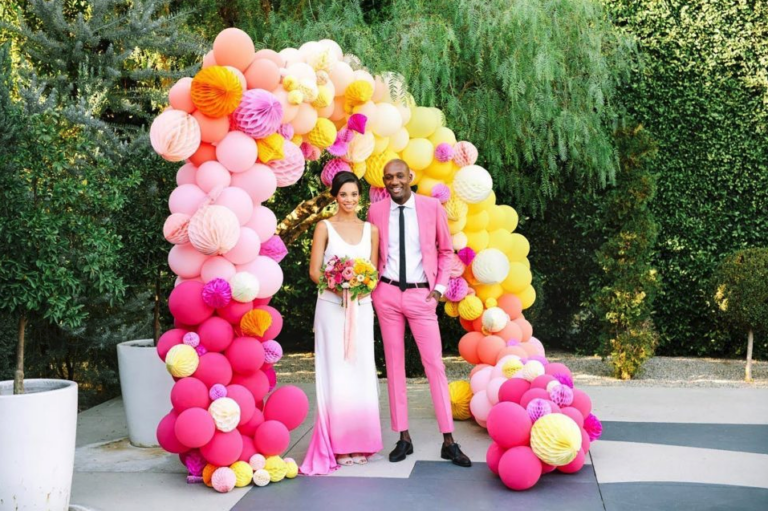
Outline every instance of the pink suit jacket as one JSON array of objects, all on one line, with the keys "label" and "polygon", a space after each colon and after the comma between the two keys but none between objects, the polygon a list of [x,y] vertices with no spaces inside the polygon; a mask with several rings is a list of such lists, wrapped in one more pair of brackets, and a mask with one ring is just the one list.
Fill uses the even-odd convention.
[{"label": "pink suit jacket", "polygon": [[[432,291],[438,283],[447,287],[453,255],[452,239],[449,231],[446,213],[439,200],[414,193],[418,225],[423,268]],[[370,205],[367,220],[379,228],[379,257],[378,268],[379,274],[383,275],[387,260],[388,251],[390,210],[392,202],[391,197]]]}]

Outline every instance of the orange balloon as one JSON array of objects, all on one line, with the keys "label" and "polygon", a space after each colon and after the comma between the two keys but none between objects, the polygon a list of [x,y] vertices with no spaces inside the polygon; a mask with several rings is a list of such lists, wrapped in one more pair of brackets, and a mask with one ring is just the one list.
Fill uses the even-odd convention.
[{"label": "orange balloon", "polygon": [[493,335],[483,338],[478,344],[478,356],[481,362],[492,365],[496,363],[498,354],[506,345],[505,341],[499,337]]},{"label": "orange balloon", "polygon": [[279,85],[280,81],[280,74],[279,67],[271,60],[264,58],[254,60],[244,72],[248,89],[252,89],[256,88],[271,91]]},{"label": "orange balloon", "polygon": [[533,333],[533,328],[531,324],[522,316],[514,320],[514,323],[519,326],[521,330],[522,336],[519,340],[523,343],[526,343],[531,337]]},{"label": "orange balloon", "polygon": [[229,131],[230,125],[229,117],[212,118],[205,115],[199,111],[195,111],[192,115],[198,122],[201,132],[201,140],[208,143],[215,144],[222,140],[226,136]]},{"label": "orange balloon", "polygon": [[470,380],[472,376],[477,372],[487,367],[491,367],[490,365],[481,363],[481,364],[476,365],[470,372],[469,376]]},{"label": "orange balloon", "polygon": [[519,298],[512,294],[504,294],[497,300],[498,306],[504,310],[510,317],[510,319],[514,320],[520,317],[522,313],[522,304]]},{"label": "orange balloon", "polygon": [[519,344],[514,346],[508,346],[499,352],[497,362],[501,357],[509,355],[515,355],[521,358],[527,358],[528,356],[527,352]]},{"label": "orange balloon", "polygon": [[473,322],[471,321],[466,320],[463,318],[459,318],[461,326],[468,332],[474,332]]},{"label": "orange balloon", "polygon": [[255,48],[253,42],[248,34],[241,30],[236,28],[227,28],[219,33],[216,37],[213,44],[213,51],[217,64],[221,66],[232,66],[243,72],[250,65],[255,56]]},{"label": "orange balloon", "polygon": [[483,325],[482,324],[482,315],[474,320],[473,321],[473,329],[478,332],[482,332]]},{"label": "orange balloon", "polygon": [[174,84],[169,91],[169,101],[172,109],[181,110],[191,114],[195,109],[195,107],[191,97],[191,90],[192,78],[188,77],[183,77]]},{"label": "orange balloon", "polygon": [[269,49],[263,49],[256,52],[255,59],[267,59],[273,62],[280,68],[285,67],[285,63],[282,57],[278,53],[273,50]]},{"label": "orange balloon", "polygon": [[479,364],[480,360],[478,356],[478,344],[484,337],[480,332],[469,332],[463,336],[459,342],[458,348],[461,356],[470,364]]},{"label": "orange balloon", "polygon": [[522,333],[520,327],[517,323],[513,321],[509,321],[505,327],[500,331],[494,334],[502,338],[503,340],[508,341],[514,339],[521,343]]},{"label": "orange balloon", "polygon": [[198,167],[204,163],[208,161],[216,160],[215,147],[209,143],[201,142],[201,143],[198,149],[189,159],[192,164]]}]

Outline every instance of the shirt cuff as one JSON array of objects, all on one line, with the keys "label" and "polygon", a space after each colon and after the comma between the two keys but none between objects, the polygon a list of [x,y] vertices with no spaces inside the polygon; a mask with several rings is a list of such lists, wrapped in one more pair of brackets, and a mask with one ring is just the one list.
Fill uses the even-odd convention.
[{"label": "shirt cuff", "polygon": [[434,286],[434,291],[436,291],[440,293],[442,298],[444,296],[446,288],[446,286],[438,284]]}]

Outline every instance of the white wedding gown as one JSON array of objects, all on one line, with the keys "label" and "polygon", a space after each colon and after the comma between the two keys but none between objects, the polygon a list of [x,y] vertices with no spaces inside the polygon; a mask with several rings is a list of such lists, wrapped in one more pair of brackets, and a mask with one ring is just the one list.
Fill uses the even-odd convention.
[{"label": "white wedding gown", "polygon": [[[317,408],[313,434],[307,454],[301,467],[301,473],[308,475],[320,475],[328,473],[338,468],[335,455],[355,453],[374,454],[382,449],[381,429],[379,415],[378,381],[375,363],[373,337],[373,309],[370,295],[360,300],[357,312],[356,333],[354,339],[356,356],[351,360],[345,360],[344,338],[345,310],[340,297],[329,291],[324,291],[317,299],[314,322],[315,342],[315,372],[317,396]],[[329,222],[325,221],[328,232],[328,241],[324,256],[324,264],[334,256],[371,259],[371,226],[367,221],[364,225],[362,239],[358,244],[352,245],[344,241]]]}]

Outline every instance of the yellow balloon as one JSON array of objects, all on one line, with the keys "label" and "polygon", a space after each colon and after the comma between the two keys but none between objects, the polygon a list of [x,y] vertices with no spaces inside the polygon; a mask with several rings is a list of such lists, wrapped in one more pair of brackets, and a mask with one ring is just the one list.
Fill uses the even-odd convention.
[{"label": "yellow balloon", "polygon": [[469,204],[469,210],[470,214],[475,213],[482,211],[486,211],[495,205],[496,198],[495,193],[491,191],[490,195],[482,201],[477,203]]},{"label": "yellow balloon", "polygon": [[386,150],[390,143],[390,139],[387,137],[381,137],[374,135],[374,141],[375,139],[373,154],[374,155],[380,154]]},{"label": "yellow balloon", "polygon": [[471,248],[476,252],[479,252],[487,248],[489,241],[489,233],[483,229],[482,231],[470,232],[464,231],[468,239],[467,246]]},{"label": "yellow balloon", "polygon": [[420,171],[425,169],[432,163],[434,152],[434,148],[431,142],[424,138],[415,138],[410,140],[408,144],[402,152],[402,157],[411,169]]},{"label": "yellow balloon", "polygon": [[520,262],[526,266],[526,268],[530,270],[531,265],[529,260],[527,257],[517,262]]},{"label": "yellow balloon", "polygon": [[420,182],[424,175],[423,171],[414,171],[416,170],[412,171],[414,176],[411,183],[412,186],[417,186]]},{"label": "yellow balloon", "polygon": [[520,293],[530,286],[532,281],[532,273],[523,263],[517,262],[511,262],[509,272],[505,280],[501,284],[505,292],[514,293]]},{"label": "yellow balloon", "polygon": [[498,206],[503,210],[504,215],[503,228],[509,232],[513,232],[517,228],[518,222],[518,215],[516,211],[510,206],[506,205],[502,205]]},{"label": "yellow balloon", "polygon": [[410,139],[408,131],[404,128],[400,128],[395,134],[390,137],[389,149],[395,152],[401,152],[407,145]]},{"label": "yellow balloon", "polygon": [[486,230],[488,222],[488,213],[485,211],[481,211],[475,214],[471,214],[467,216],[467,225],[465,230],[473,232]]},{"label": "yellow balloon", "polygon": [[405,126],[411,138],[426,138],[432,135],[439,126],[441,121],[440,116],[435,113],[434,109],[426,107],[416,107],[411,109],[411,119]]},{"label": "yellow balloon", "polygon": [[521,260],[526,257],[529,253],[530,249],[530,245],[527,239],[522,235],[518,233],[512,233],[513,240],[513,245],[511,250],[507,254],[511,261],[516,261]]},{"label": "yellow balloon", "polygon": [[453,165],[454,165],[451,161],[447,162],[441,162],[434,158],[430,165],[424,170],[426,175],[445,182],[447,178],[449,178],[453,172]]},{"label": "yellow balloon", "polygon": [[490,299],[497,300],[503,293],[504,295],[504,290],[501,285],[497,284],[488,285],[484,285],[480,285],[474,286],[474,289],[478,298],[485,302]]},{"label": "yellow balloon", "polygon": [[495,248],[507,254],[514,248],[514,239],[511,233],[503,229],[499,229],[491,231],[490,228],[491,223],[490,220],[488,226],[485,230],[489,230],[490,236],[489,248]]},{"label": "yellow balloon", "polygon": [[518,294],[516,293],[522,304],[522,308],[525,310],[532,306],[536,298],[536,294],[535,290],[532,286],[528,286],[527,288]]},{"label": "yellow balloon", "polygon": [[489,232],[493,232],[498,230],[503,229],[504,225],[505,217],[505,212],[500,206],[496,205],[487,209],[489,213],[489,223],[487,228]]},{"label": "yellow balloon", "polygon": [[448,223],[450,234],[453,235],[457,234],[463,230],[465,226],[467,221],[466,217],[461,217],[460,219],[455,221],[449,220]]},{"label": "yellow balloon", "polygon": [[447,143],[451,145],[456,144],[457,140],[453,131],[446,127],[443,126],[436,129],[434,133],[428,138],[433,144],[436,148],[440,143]]},{"label": "yellow balloon", "polygon": [[432,190],[436,185],[441,184],[441,182],[430,177],[424,174],[419,181],[418,186],[417,193],[422,195],[431,196]]}]

